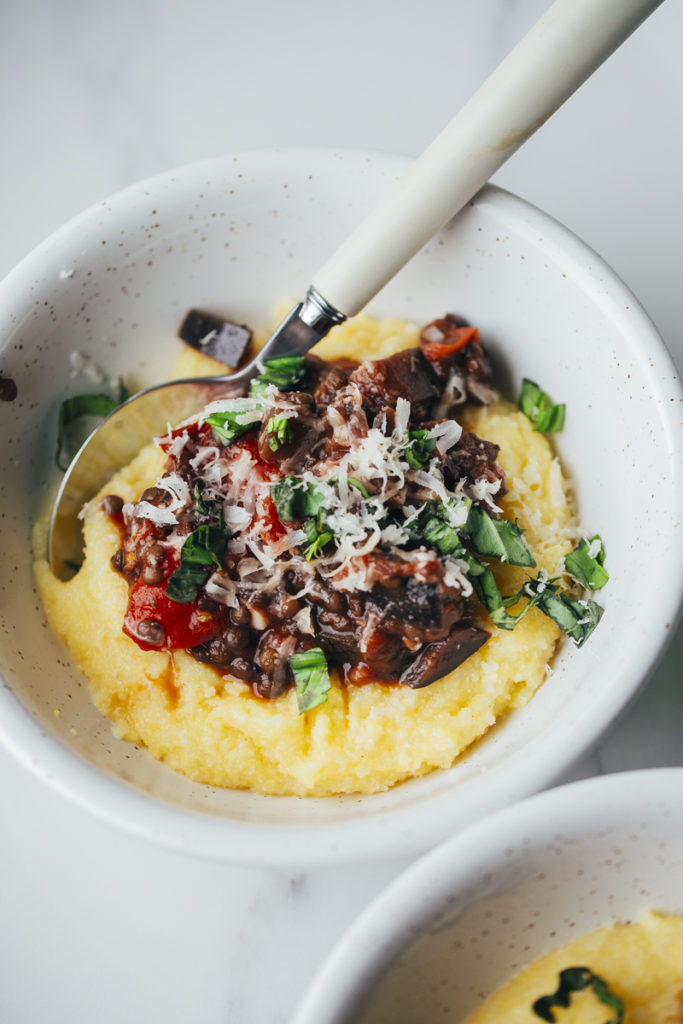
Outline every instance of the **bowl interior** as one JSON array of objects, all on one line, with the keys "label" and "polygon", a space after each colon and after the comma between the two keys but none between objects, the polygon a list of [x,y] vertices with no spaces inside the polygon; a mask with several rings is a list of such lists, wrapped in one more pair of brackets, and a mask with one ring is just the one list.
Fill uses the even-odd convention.
[{"label": "bowl interior", "polygon": [[[681,548],[675,527],[682,486],[675,454],[681,447],[671,405],[681,397],[670,361],[650,322],[625,287],[593,253],[552,220],[510,194],[488,187],[423,250],[376,299],[369,311],[424,322],[449,310],[479,326],[512,398],[527,375],[568,405],[567,423],[558,444],[563,462],[575,481],[583,523],[605,539],[611,582],[604,592],[605,616],[586,648],[579,651],[565,643],[555,663],[555,671],[527,709],[510,716],[454,767],[371,797],[312,800],[273,798],[194,785],[130,745],[114,739],[64,649],[46,625],[32,579],[30,534],[35,517],[46,507],[59,479],[53,460],[56,412],[63,397],[84,390],[84,380],[71,377],[70,353],[85,352],[109,373],[141,387],[167,378],[179,345],[175,334],[186,308],[198,305],[268,331],[276,302],[298,300],[316,268],[405,170],[402,158],[327,151],[270,151],[209,161],[146,181],[91,209],[41,245],[0,286],[0,373],[17,381],[18,397],[2,405],[0,600],[0,736],[31,768],[91,809],[147,836],[212,855],[264,860],[350,857],[424,849],[478,815],[543,786],[589,745],[635,692],[669,635],[680,597]],[[283,848],[265,848],[260,828],[295,826]]]},{"label": "bowl interior", "polygon": [[343,938],[304,1000],[292,1024],[404,1024],[461,1021],[490,994],[536,958],[587,932],[633,920],[646,908],[669,914],[683,914],[683,836],[678,826],[683,810],[683,769],[668,769],[630,773],[590,780],[545,793],[488,819],[430,853],[390,886]]}]

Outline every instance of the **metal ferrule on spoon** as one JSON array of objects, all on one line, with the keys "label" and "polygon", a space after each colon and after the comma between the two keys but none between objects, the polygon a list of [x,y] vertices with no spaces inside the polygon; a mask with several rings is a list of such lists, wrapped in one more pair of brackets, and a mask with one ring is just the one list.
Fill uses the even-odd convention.
[{"label": "metal ferrule on spoon", "polygon": [[[259,354],[258,359],[308,350],[336,324],[360,311],[430,238],[474,196],[490,177],[663,1],[659,0],[557,0],[420,157],[394,189],[359,226],[315,275],[305,298],[280,325]],[[242,387],[258,372],[257,358],[236,373],[221,377],[177,381],[143,391],[112,413],[88,439],[74,459],[62,483],[51,517],[48,555],[52,569],[60,578],[68,578],[82,559],[82,534],[78,514],[84,503],[152,437],[164,431],[169,422],[179,422],[217,396]]]}]

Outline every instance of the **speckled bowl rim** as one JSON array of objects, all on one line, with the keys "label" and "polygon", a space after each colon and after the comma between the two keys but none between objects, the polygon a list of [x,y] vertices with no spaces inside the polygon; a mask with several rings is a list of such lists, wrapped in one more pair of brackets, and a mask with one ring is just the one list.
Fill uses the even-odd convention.
[{"label": "speckled bowl rim", "polygon": [[[349,822],[288,825],[229,820],[183,809],[148,797],[90,765],[41,728],[3,679],[0,688],[0,742],[32,773],[56,791],[105,822],[140,838],[185,853],[214,860],[261,865],[316,865],[386,857],[397,851],[419,854],[442,841],[454,817],[450,806],[456,801],[459,820],[468,823],[550,785],[610,727],[636,695],[654,669],[673,634],[683,598],[683,531],[668,579],[662,581],[659,612],[671,625],[649,647],[636,651],[618,691],[597,693],[589,712],[566,738],[562,751],[547,736],[534,742],[533,755],[521,748],[509,758],[503,778],[497,777],[494,784],[485,774],[469,780],[466,786],[404,807]],[[669,448],[674,453],[683,451],[683,428],[668,401],[673,392],[683,401],[683,391],[668,351],[647,314],[615,272],[577,236],[547,214],[513,194],[489,185],[480,195],[480,202],[503,206],[511,221],[542,236],[549,253],[561,253],[567,269],[619,323],[628,308],[628,333],[637,331],[644,341],[643,352],[655,357]],[[389,174],[408,169],[410,159],[375,151],[315,149],[272,150],[264,149],[205,160],[168,171],[123,189],[104,202],[117,204],[144,191],[153,191],[174,175],[202,180],[236,157],[262,166],[286,152],[311,162],[323,154],[381,162]],[[81,233],[101,215],[102,203],[97,203],[67,223],[34,249],[0,284],[0,303],[33,279],[32,263],[51,252],[56,253],[74,231]],[[677,486],[683,508],[683,471],[679,460],[676,466]],[[609,299],[595,282],[609,283]],[[668,397],[664,402],[665,377]]]},{"label": "speckled bowl rim", "polygon": [[472,903],[471,879],[485,871],[490,879],[508,863],[510,846],[520,851],[523,842],[532,848],[561,829],[563,836],[592,836],[604,833],[619,815],[621,819],[648,821],[675,806],[683,816],[683,767],[639,770],[588,778],[531,796],[470,826],[420,858],[388,885],[364,910],[334,946],[299,1003],[289,1024],[351,1024],[355,1017],[350,1016],[370,990],[384,968],[397,958],[424,924],[435,918],[448,896],[449,914],[455,917],[459,909]]}]

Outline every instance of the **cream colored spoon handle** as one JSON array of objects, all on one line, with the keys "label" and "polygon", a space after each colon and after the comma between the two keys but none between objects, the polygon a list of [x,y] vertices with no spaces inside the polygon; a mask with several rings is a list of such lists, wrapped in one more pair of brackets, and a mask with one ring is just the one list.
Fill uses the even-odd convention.
[{"label": "cream colored spoon handle", "polygon": [[497,170],[592,73],[663,0],[557,0],[415,163],[397,186],[359,226],[313,278],[312,286],[333,307],[349,317],[359,311],[452,216],[460,210]]}]

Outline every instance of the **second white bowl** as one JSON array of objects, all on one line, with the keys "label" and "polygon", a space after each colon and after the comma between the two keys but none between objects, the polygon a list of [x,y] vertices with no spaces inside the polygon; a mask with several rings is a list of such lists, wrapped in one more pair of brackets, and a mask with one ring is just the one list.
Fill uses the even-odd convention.
[{"label": "second white bowl", "polygon": [[683,915],[683,768],[626,773],[580,782],[528,799],[470,828],[420,860],[386,890],[343,937],[306,994],[291,1024],[458,1024],[488,996],[536,958],[596,929],[630,921],[645,909]]}]

